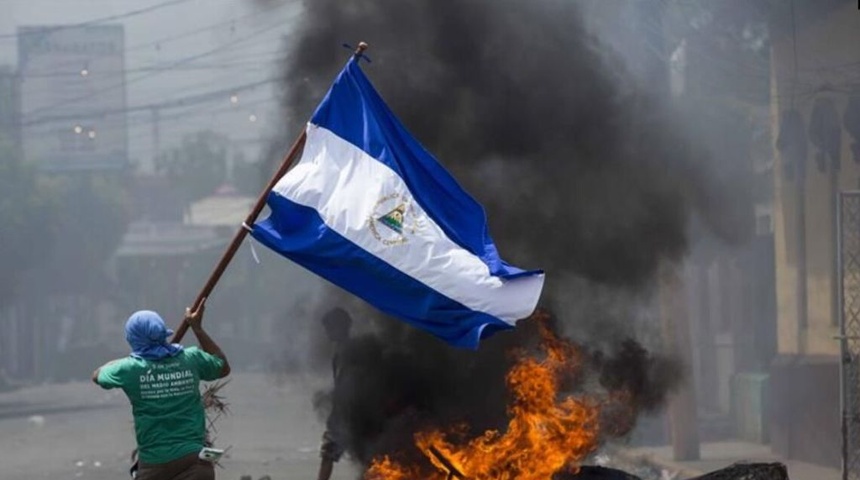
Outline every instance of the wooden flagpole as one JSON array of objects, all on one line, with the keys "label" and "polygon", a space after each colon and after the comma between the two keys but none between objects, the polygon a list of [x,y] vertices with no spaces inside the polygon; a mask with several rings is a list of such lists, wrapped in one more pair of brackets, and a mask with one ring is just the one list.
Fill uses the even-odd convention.
[{"label": "wooden flagpole", "polygon": [[[191,307],[191,311],[196,311],[208,297],[221,277],[254,223],[264,207],[269,193],[276,184],[292,167],[296,157],[303,147],[306,139],[306,131],[304,128],[292,146],[279,168],[272,177],[266,187],[260,194],[254,206],[235,235]],[[170,341],[174,343],[180,342],[189,328],[188,323],[183,320]],[[360,42],[354,53],[358,57],[369,47],[365,42]]]}]

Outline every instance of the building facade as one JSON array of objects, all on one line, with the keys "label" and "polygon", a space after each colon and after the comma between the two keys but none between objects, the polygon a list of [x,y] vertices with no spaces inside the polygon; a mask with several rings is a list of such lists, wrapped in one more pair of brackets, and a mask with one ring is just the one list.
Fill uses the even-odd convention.
[{"label": "building facade", "polygon": [[774,451],[786,457],[833,466],[839,466],[841,453],[838,324],[839,319],[838,276],[835,234],[836,230],[836,202],[839,191],[860,189],[860,152],[852,151],[852,144],[860,139],[852,138],[851,111],[860,107],[860,15],[856,2],[848,0],[823,0],[814,2],[794,2],[776,10],[772,25],[771,111],[775,159],[773,223],[778,323],[777,356],[771,367],[771,443]]},{"label": "building facade", "polygon": [[124,29],[119,25],[91,25],[87,26],[36,26],[20,27],[18,31],[18,51],[21,92],[22,120],[22,139],[25,158],[46,172],[65,171],[123,169],[128,163]]}]

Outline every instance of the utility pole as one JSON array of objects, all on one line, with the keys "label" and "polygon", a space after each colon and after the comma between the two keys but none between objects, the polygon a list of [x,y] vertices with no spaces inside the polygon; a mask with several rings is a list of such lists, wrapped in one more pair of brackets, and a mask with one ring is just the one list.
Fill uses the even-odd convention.
[{"label": "utility pole", "polygon": [[[797,273],[796,296],[798,327],[797,344],[797,354],[806,354],[808,331],[808,288],[806,230],[806,176],[805,171],[798,171],[795,190],[797,219],[795,232],[797,247]],[[799,169],[805,170],[805,161]]]},{"label": "utility pole", "polygon": [[153,156],[152,160],[153,168],[157,165],[158,157],[161,151],[160,130],[160,108],[156,106],[151,108],[152,130],[152,134]]},{"label": "utility pole", "polygon": [[[661,324],[666,347],[680,359],[688,370],[692,371],[693,359],[686,277],[682,266],[667,263],[660,267],[658,276]],[[669,55],[666,46],[663,21],[666,6],[665,2],[639,2],[637,8],[644,58],[650,59],[646,65],[646,77],[649,85],[658,87],[657,93],[664,102],[671,102],[671,95]],[[669,435],[673,449],[673,459],[677,461],[696,460],[700,459],[700,445],[698,429],[697,407],[692,372],[671,398],[667,410]]]},{"label": "utility pole", "polygon": [[[661,267],[659,278],[659,298],[663,336],[668,349],[681,360],[687,368],[691,368],[693,358],[690,337],[690,328],[688,298],[684,271],[679,266],[667,264]],[[700,456],[700,446],[695,391],[691,374],[670,399],[668,407],[668,423],[673,451],[673,459],[679,461],[698,460]]]}]

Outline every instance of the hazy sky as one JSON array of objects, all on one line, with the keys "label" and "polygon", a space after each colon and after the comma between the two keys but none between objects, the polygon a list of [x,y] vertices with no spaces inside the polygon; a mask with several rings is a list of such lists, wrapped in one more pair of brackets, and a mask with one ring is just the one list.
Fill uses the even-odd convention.
[{"label": "hazy sky", "polygon": [[[283,0],[256,8],[247,0],[174,0],[173,4],[107,23],[120,23],[125,27],[127,100],[129,106],[148,104],[224,89],[265,79],[275,74],[277,59],[283,56],[282,37],[290,31],[291,19],[296,18],[298,2]],[[277,110],[272,85],[266,84],[240,94],[236,105],[231,103],[230,95],[189,108],[163,111],[160,129],[162,149],[176,144],[184,133],[213,128],[227,134],[248,154],[254,155],[268,132],[274,130],[272,123]],[[17,65],[17,49],[15,33],[18,26],[72,24],[128,13],[171,2],[167,0],[0,0],[0,65]],[[150,111],[142,111],[128,116],[130,159],[145,162],[152,157],[152,124]]]},{"label": "hazy sky", "polygon": [[[127,104],[132,107],[215,91],[267,79],[277,72],[278,59],[284,56],[284,36],[289,35],[293,20],[299,17],[301,1],[292,0],[0,0],[0,65],[16,65],[17,59],[15,31],[18,26],[72,24],[126,14],[165,4],[169,5],[107,23],[120,23],[125,27]],[[162,150],[176,144],[184,134],[211,128],[228,134],[249,159],[255,159],[279,121],[273,85],[266,84],[240,94],[238,104],[231,104],[229,95],[190,108],[161,111],[160,133]],[[148,111],[130,113],[128,120],[130,159],[146,165],[153,156],[152,114]],[[629,6],[623,1],[610,2],[616,19]],[[583,7],[606,5],[608,0],[582,2]],[[619,31],[608,37],[617,39]]]}]

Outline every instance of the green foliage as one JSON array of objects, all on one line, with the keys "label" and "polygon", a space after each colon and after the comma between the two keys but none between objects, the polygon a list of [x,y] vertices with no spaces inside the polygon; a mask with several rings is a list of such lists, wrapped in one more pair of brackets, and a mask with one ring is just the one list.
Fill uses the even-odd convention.
[{"label": "green foliage", "polygon": [[246,160],[240,152],[233,160],[233,184],[241,194],[254,197],[257,197],[264,187],[269,178],[269,174],[264,173],[261,162],[251,162]]},{"label": "green foliage", "polygon": [[177,190],[182,192],[182,199],[186,205],[212,194],[216,188],[222,184],[226,178],[229,140],[223,135],[212,131],[201,131],[184,137],[181,145],[159,156],[156,162],[156,171],[165,175]]},{"label": "green foliage", "polygon": [[46,255],[50,261],[40,267],[38,272],[44,289],[60,293],[103,293],[108,286],[104,266],[119,246],[128,224],[129,199],[126,186],[127,180],[122,172],[108,173],[83,173],[72,176],[55,176],[42,179],[42,188],[50,192],[51,197],[63,200],[57,206],[52,227],[57,238]]},{"label": "green foliage", "polygon": [[41,295],[52,293],[78,293],[102,291],[105,284],[104,266],[118,246],[126,229],[128,204],[124,173],[99,174],[87,172],[58,175],[39,174],[34,167],[23,162],[18,149],[0,139],[0,224],[0,267],[4,271],[0,278],[0,302],[9,301],[26,287]]},{"label": "green foliage", "polygon": [[34,169],[23,164],[17,150],[9,144],[0,143],[0,221],[0,266],[3,272],[0,276],[0,302],[4,302],[15,294],[20,277],[32,267],[45,260],[45,252],[51,244],[54,231],[53,223],[57,215],[58,199],[39,185]]}]

